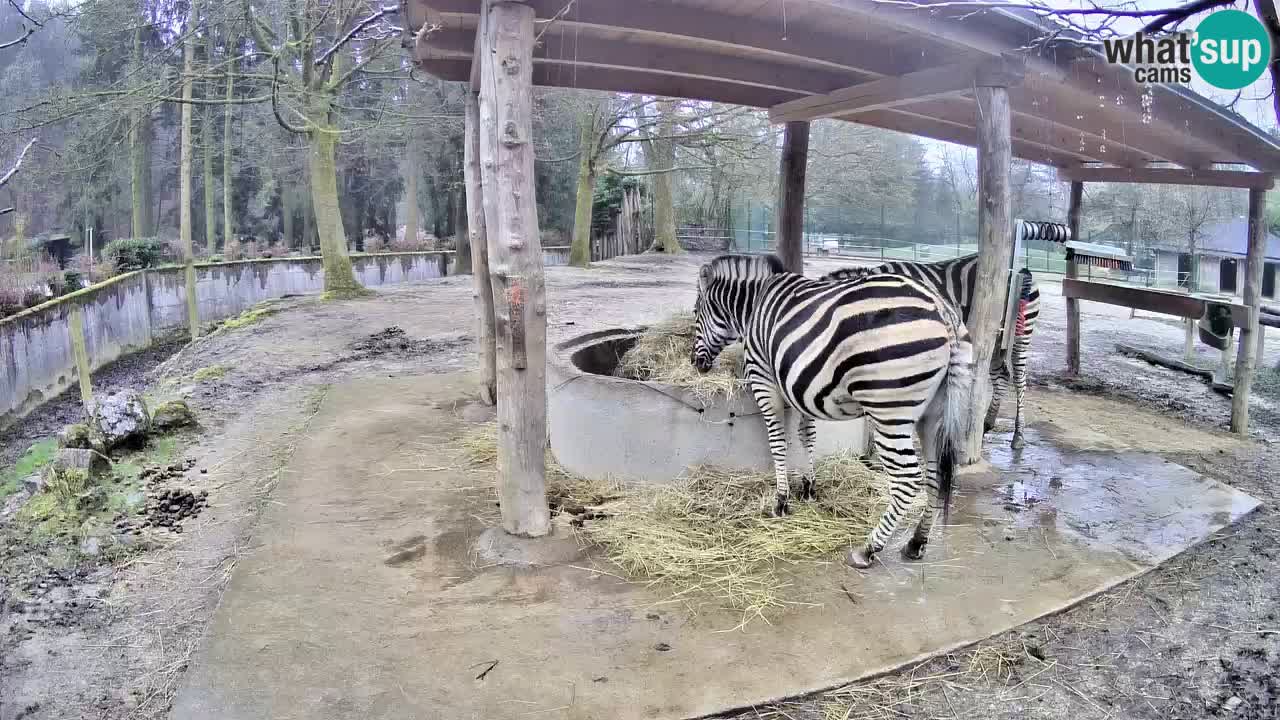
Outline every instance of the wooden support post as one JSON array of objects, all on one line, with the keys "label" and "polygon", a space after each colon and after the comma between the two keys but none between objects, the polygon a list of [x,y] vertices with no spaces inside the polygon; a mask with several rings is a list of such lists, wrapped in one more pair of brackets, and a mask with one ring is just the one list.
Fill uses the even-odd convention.
[{"label": "wooden support post", "polygon": [[777,247],[778,255],[789,272],[803,273],[803,214],[810,126],[807,120],[786,122],[779,171],[779,180],[777,226]]},{"label": "wooden support post", "polygon": [[1266,326],[1259,323],[1256,327],[1255,352],[1255,362],[1254,367],[1255,371],[1265,365],[1264,359],[1265,353],[1265,334]]},{"label": "wooden support post", "polygon": [[1184,352],[1184,362],[1191,363],[1195,355],[1194,350],[1194,343],[1196,335],[1196,327],[1197,323],[1196,319],[1188,317],[1184,319],[1185,325]]},{"label": "wooden support post", "polygon": [[498,481],[503,530],[516,536],[539,537],[551,532],[545,492],[546,402],[545,294],[543,264],[535,199],[532,135],[532,59],[535,9],[518,1],[486,0],[482,8],[483,39],[479,112],[480,165],[495,319],[498,408]]},{"label": "wooden support post", "polygon": [[1240,435],[1248,435],[1249,402],[1256,360],[1255,347],[1260,336],[1258,332],[1264,259],[1267,242],[1267,233],[1264,215],[1266,190],[1259,188],[1249,190],[1249,205],[1247,265],[1243,293],[1243,303],[1249,307],[1248,320],[1240,329],[1240,342],[1236,362],[1232,403],[1231,430]]},{"label": "wooden support post", "polygon": [[[1067,353],[1067,374],[1073,376],[1078,375],[1080,371],[1080,307],[1078,298],[1067,298],[1066,303],[1067,318],[1066,331]],[[1068,225],[1072,240],[1079,239],[1080,224],[1083,193],[1083,181],[1071,181],[1068,211]],[[1078,277],[1078,269],[1069,252],[1064,275],[1073,280]]]},{"label": "wooden support post", "polygon": [[1004,313],[1013,236],[1010,187],[1011,143],[1011,112],[1007,86],[979,84],[975,89],[977,104],[978,224],[979,254],[976,292],[968,323],[974,349],[974,380],[969,429],[963,463],[970,464],[980,461],[985,418],[991,395],[989,369],[997,343],[997,337]]},{"label": "wooden support post", "polygon": [[473,295],[477,316],[477,339],[479,370],[479,393],[481,401],[487,405],[495,405],[497,397],[494,298],[490,275],[486,226],[482,190],[480,160],[479,102],[475,92],[468,92],[465,109],[464,147],[464,179],[473,275]]},{"label": "wooden support post", "polygon": [[82,402],[82,406],[86,413],[91,412],[93,401],[91,382],[91,370],[88,358],[86,336],[84,331],[83,312],[80,307],[76,307],[70,312],[69,323],[70,338],[77,370],[78,381]]}]

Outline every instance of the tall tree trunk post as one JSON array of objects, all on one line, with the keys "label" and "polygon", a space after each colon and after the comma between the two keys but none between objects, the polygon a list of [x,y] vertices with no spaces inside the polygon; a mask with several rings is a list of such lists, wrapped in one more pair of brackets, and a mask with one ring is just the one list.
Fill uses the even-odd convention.
[{"label": "tall tree trunk post", "polygon": [[546,405],[545,292],[534,183],[534,157],[532,143],[532,53],[534,38],[534,9],[522,3],[499,0],[485,3],[479,111],[482,185],[494,306],[497,355],[498,429],[498,477],[503,529],[511,535],[537,537],[551,532],[545,493]]},{"label": "tall tree trunk post", "polygon": [[1243,292],[1243,303],[1249,307],[1249,318],[1247,324],[1239,329],[1240,337],[1235,369],[1232,399],[1231,430],[1239,435],[1248,436],[1249,402],[1256,361],[1256,345],[1261,336],[1259,322],[1264,258],[1267,241],[1267,229],[1264,215],[1266,190],[1254,188],[1249,191],[1249,200],[1247,264]]},{"label": "tall tree trunk post", "polygon": [[[1080,373],[1080,307],[1078,299],[1068,297],[1066,301],[1067,317],[1066,334],[1067,356],[1067,373],[1074,377]],[[1083,181],[1072,181],[1070,185],[1070,191],[1067,220],[1072,240],[1079,239],[1083,192]],[[1065,270],[1065,276],[1070,279],[1078,278],[1078,268],[1075,262],[1068,257]]]},{"label": "tall tree trunk post", "polygon": [[280,189],[281,204],[283,244],[284,248],[291,249],[295,247],[294,226],[295,200],[293,187],[286,184]]},{"label": "tall tree trunk post", "polygon": [[[194,264],[194,245],[192,223],[192,112],[193,82],[192,77],[195,47],[193,39],[189,38],[183,45],[183,70],[180,142],[180,206],[179,211],[180,233],[184,265],[185,289],[190,337],[193,341],[199,337],[199,321],[197,299],[197,280]],[[199,3],[192,3],[189,27],[193,29],[197,21]]]},{"label": "tall tree trunk post", "polygon": [[348,252],[337,186],[336,149],[339,131],[331,119],[332,99],[326,96],[315,99],[310,119],[314,126],[308,133],[310,144],[309,176],[316,230],[318,234],[324,272],[324,299],[340,299],[362,295],[367,292],[355,277]]},{"label": "tall tree trunk post", "polygon": [[580,120],[579,147],[579,167],[576,192],[574,224],[568,263],[573,266],[586,268],[590,265],[591,247],[591,230],[594,188],[596,177],[592,151],[596,142],[595,133],[596,108],[592,108]]},{"label": "tall tree trunk post", "polygon": [[655,232],[655,248],[670,254],[682,253],[683,249],[680,245],[677,236],[672,191],[675,143],[671,137],[673,126],[671,119],[675,107],[671,101],[659,101],[657,105],[660,116],[657,136],[651,140],[655,160],[651,169],[658,171],[653,177]]},{"label": "tall tree trunk post", "polygon": [[978,225],[979,251],[976,292],[968,323],[974,350],[974,381],[967,441],[963,445],[964,465],[980,462],[985,417],[991,394],[991,386],[988,372],[997,343],[997,337],[1004,314],[1012,239],[1012,225],[1010,201],[1011,117],[1007,84],[980,74],[975,91],[977,102]]},{"label": "tall tree trunk post", "polygon": [[465,124],[464,173],[466,204],[473,270],[473,295],[477,316],[477,338],[479,369],[479,396],[484,404],[495,405],[497,397],[494,296],[490,274],[486,218],[481,176],[478,98],[475,93],[468,91],[465,110]]},{"label": "tall tree trunk post", "polygon": [[776,237],[778,255],[787,271],[803,274],[803,215],[810,126],[809,121],[790,121],[785,124],[784,135],[779,171],[778,205]]},{"label": "tall tree trunk post", "polygon": [[406,187],[405,191],[406,201],[406,218],[404,239],[407,244],[416,242],[420,228],[419,217],[419,192],[418,181],[420,173],[416,151],[411,142],[406,151],[406,159],[405,175]]},{"label": "tall tree trunk post", "polygon": [[[149,237],[151,233],[150,228],[150,204],[148,200],[150,188],[150,171],[149,119],[145,104],[132,112],[129,136],[130,146],[131,196],[131,235],[136,238]],[[132,69],[136,76],[141,76],[143,24],[134,29]]]},{"label": "tall tree trunk post", "polygon": [[223,196],[223,242],[225,247],[226,243],[233,241],[235,236],[234,227],[232,202],[233,192],[232,174],[233,156],[233,109],[234,77],[231,65],[229,66],[226,79],[225,97],[227,104],[224,110],[222,168]]},{"label": "tall tree trunk post", "polygon": [[[200,134],[202,145],[204,218],[206,249],[206,254],[210,256],[216,253],[217,245],[217,227],[213,159],[218,144],[215,138],[213,112],[212,106],[206,105],[202,111],[202,122]],[[214,62],[214,42],[212,25],[205,27],[205,58],[204,69],[206,73],[210,73]],[[202,94],[205,100],[212,100],[215,95],[214,81],[210,78],[205,81]]]},{"label": "tall tree trunk post", "polygon": [[465,194],[465,183],[460,187],[455,182],[454,198],[452,204],[454,208],[454,216],[453,220],[455,244],[455,274],[469,274],[473,272],[472,246],[469,232],[468,211]]}]

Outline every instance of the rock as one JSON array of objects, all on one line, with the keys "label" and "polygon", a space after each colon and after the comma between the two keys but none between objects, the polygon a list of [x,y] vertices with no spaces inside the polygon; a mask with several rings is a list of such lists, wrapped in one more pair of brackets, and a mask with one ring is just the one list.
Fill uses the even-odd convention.
[{"label": "rock", "polygon": [[112,465],[109,459],[95,450],[65,448],[60,450],[51,462],[44,469],[42,480],[42,485],[46,485],[57,473],[69,470],[80,471],[85,473],[90,484],[96,484],[111,473]]},{"label": "rock", "polygon": [[91,448],[91,433],[88,424],[76,423],[67,426],[60,431],[57,436],[58,445],[60,448],[83,449],[87,449]]},{"label": "rock", "polygon": [[1243,704],[1243,699],[1237,696],[1232,696],[1223,703],[1223,709],[1228,712],[1233,712]]},{"label": "rock", "polygon": [[38,474],[33,474],[23,479],[23,486],[28,494],[33,494],[37,493],[42,489],[44,482],[42,475]]},{"label": "rock", "polygon": [[80,553],[86,556],[93,557],[99,555],[101,548],[101,541],[96,537],[88,537],[83,540],[80,545]]},{"label": "rock", "polygon": [[194,414],[186,402],[182,400],[173,400],[159,405],[152,415],[151,423],[153,431],[166,432],[181,427],[185,427],[195,424],[195,418]]},{"label": "rock", "polygon": [[151,419],[144,401],[139,393],[133,390],[124,390],[96,400],[90,413],[90,427],[97,444],[108,450],[112,449],[126,442],[144,437],[150,428]]}]

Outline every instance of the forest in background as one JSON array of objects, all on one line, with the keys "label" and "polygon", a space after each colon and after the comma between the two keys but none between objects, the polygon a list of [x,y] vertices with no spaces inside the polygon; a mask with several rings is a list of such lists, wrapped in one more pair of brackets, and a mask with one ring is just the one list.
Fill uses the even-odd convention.
[{"label": "forest in background", "polygon": [[[10,260],[40,248],[39,239],[66,234],[81,249],[91,228],[96,249],[119,240],[157,238],[165,258],[180,261],[189,237],[193,256],[231,258],[338,247],[354,250],[453,248],[465,223],[462,172],[464,88],[413,71],[395,12],[363,0],[194,0],[89,0],[73,3],[0,2],[0,174],[35,140],[14,178],[1,189],[0,252]],[[676,226],[701,226],[723,232],[749,225],[759,232],[773,221],[781,129],[770,125],[764,111],[642,96],[539,89],[535,99],[537,202],[544,244],[575,244],[574,261],[583,265],[591,229],[608,230],[625,186],[639,188],[659,249],[676,250]],[[976,233],[976,170],[973,150],[837,121],[819,121],[812,127],[805,230],[937,244],[967,243]],[[1159,245],[1193,252],[1206,227],[1244,216],[1245,191],[1171,186],[1089,185],[1085,205],[1085,235],[1142,248]],[[1062,220],[1067,190],[1050,168],[1016,160],[1012,180],[1015,217]]]}]

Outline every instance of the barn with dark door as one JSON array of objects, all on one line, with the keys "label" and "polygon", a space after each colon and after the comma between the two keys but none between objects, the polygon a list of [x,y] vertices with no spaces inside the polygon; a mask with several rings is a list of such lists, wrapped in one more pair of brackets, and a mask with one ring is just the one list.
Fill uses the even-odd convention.
[{"label": "barn with dark door", "polygon": [[[1154,284],[1161,286],[1179,286],[1197,292],[1241,295],[1243,290],[1248,237],[1248,221],[1243,219],[1215,224],[1202,229],[1194,253],[1188,252],[1185,245],[1151,248],[1154,255]],[[1276,267],[1280,262],[1280,236],[1268,232],[1265,253],[1262,296],[1274,299]]]}]

